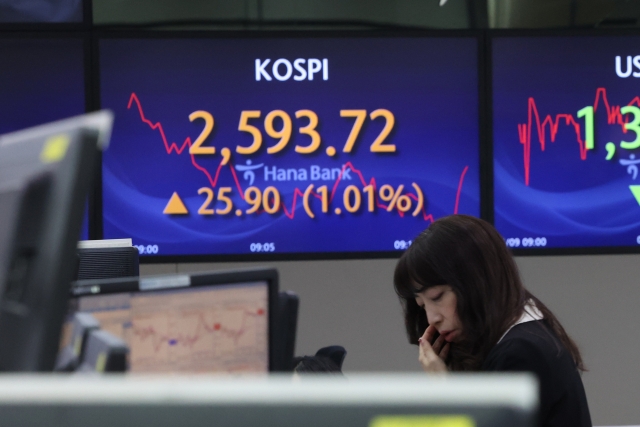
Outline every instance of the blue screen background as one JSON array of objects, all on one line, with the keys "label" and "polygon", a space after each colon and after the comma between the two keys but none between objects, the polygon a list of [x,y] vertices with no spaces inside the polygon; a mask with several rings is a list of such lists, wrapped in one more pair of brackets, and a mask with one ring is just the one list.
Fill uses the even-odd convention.
[{"label": "blue screen background", "polygon": [[[457,212],[478,216],[480,212],[477,47],[476,38],[345,38],[263,39],[104,39],[100,41],[101,103],[116,115],[110,148],[103,155],[104,238],[132,238],[134,245],[156,246],[158,255],[248,254],[252,243],[273,243],[275,253],[314,253],[394,251],[396,241],[410,241],[434,219]],[[409,212],[401,217],[396,209],[390,212],[379,207],[368,213],[365,194],[359,212],[346,213],[341,199],[347,185],[364,186],[355,170],[338,182],[328,213],[321,213],[319,200],[311,196],[314,220],[305,213],[300,196],[292,203],[297,188],[303,193],[309,184],[333,186],[338,181],[265,181],[264,167],[289,169],[342,168],[349,163],[361,173],[367,185],[374,178],[378,189],[386,183],[395,188],[404,184],[404,194],[413,194],[412,182],[418,184],[425,196],[425,210],[414,218],[415,199]],[[267,59],[328,58],[330,79],[323,81],[319,72],[312,81],[255,81],[254,59]],[[372,153],[368,149],[384,126],[384,119],[367,120],[351,154],[341,152],[355,120],[340,117],[340,109],[366,109],[368,113],[384,107],[395,115],[395,127],[385,143],[396,144],[397,153]],[[275,214],[260,213],[236,216],[234,209],[248,210],[249,205],[241,199],[238,183],[243,192],[250,185],[243,172],[236,170],[237,184],[230,168],[247,165],[258,166],[253,185],[263,190],[270,184],[279,190],[284,207]],[[263,121],[267,113],[278,108],[292,116],[293,135],[287,147],[276,155],[265,151],[277,141],[265,134]],[[197,191],[203,187],[211,187],[219,168],[215,189],[230,186],[234,208],[230,214],[206,216],[196,213],[206,198]],[[217,147],[215,156],[189,155],[188,148],[178,154],[187,137],[194,141],[203,129],[204,120],[189,121],[188,116],[196,110],[206,110],[215,118],[215,129],[204,145]],[[310,138],[296,131],[309,120],[295,118],[294,113],[301,109],[311,109],[319,116],[320,150],[308,156],[294,152],[294,145],[308,145]],[[249,121],[263,132],[263,147],[253,155],[239,155],[234,147],[251,145],[252,136],[237,129],[241,110],[261,110],[261,118]],[[186,215],[163,215],[163,211],[173,193],[177,192],[190,213]],[[232,155],[229,165],[220,167],[222,147],[230,148]],[[333,158],[324,153],[327,146],[334,146],[338,152]],[[211,208],[221,208],[225,203],[213,201]],[[176,146],[167,151],[161,129],[168,143]],[[342,207],[343,213],[335,214],[334,207]]]},{"label": "blue screen background", "polygon": [[[640,154],[637,150],[628,150],[620,148],[620,141],[634,141],[635,132],[624,132],[616,117],[616,108],[630,104],[638,106],[636,96],[640,95],[640,79],[632,77],[622,78],[616,74],[615,56],[622,55],[624,72],[627,55],[635,56],[640,37],[520,37],[516,38],[498,38],[493,41],[493,92],[495,225],[506,239],[545,238],[547,247],[569,248],[637,245],[640,232],[640,207],[629,187],[640,182],[621,160],[631,160]],[[545,148],[543,152],[534,114],[532,120],[529,168],[529,185],[526,185],[526,145],[521,142],[518,125],[529,124],[529,111],[534,112],[534,105],[542,122],[547,116],[558,125],[555,141],[551,141],[550,126],[544,126]],[[595,106],[594,123],[594,148],[581,156],[581,146],[572,120],[579,126],[580,140],[585,140],[585,118],[577,118],[577,112],[585,106]],[[607,161],[606,142],[613,142],[617,148],[614,157]],[[632,118],[629,113],[622,120]]]},{"label": "blue screen background", "polygon": [[[0,120],[0,134],[6,133],[85,113],[84,50],[82,38],[17,38],[0,36]],[[88,217],[85,212],[80,239],[84,240],[88,239]]]},{"label": "blue screen background", "polygon": [[84,62],[83,40],[79,38],[5,38],[0,35],[0,100],[0,134],[18,130],[85,113]]}]

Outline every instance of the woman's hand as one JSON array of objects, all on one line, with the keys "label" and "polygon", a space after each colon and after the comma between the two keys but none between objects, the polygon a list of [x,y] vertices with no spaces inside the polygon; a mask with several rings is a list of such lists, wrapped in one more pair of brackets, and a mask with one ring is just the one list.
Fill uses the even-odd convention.
[{"label": "woman's hand", "polygon": [[445,361],[448,355],[450,347],[450,343],[445,343],[444,338],[440,335],[434,342],[434,337],[436,333],[436,329],[433,325],[429,325],[422,337],[419,340],[419,360],[425,372],[447,372],[447,368],[444,361]]}]

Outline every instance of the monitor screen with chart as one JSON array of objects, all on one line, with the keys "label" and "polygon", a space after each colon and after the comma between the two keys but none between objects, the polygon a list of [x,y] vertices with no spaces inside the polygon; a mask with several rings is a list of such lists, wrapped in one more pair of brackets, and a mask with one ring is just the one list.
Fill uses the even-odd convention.
[{"label": "monitor screen with chart", "polygon": [[393,255],[407,248],[414,237],[436,219],[456,213],[480,216],[478,38],[471,36],[362,37],[327,34],[238,36],[216,37],[199,34],[167,33],[152,38],[139,34],[104,37],[99,40],[101,104],[116,111],[112,148],[103,156],[103,226],[105,238],[131,238],[145,260],[182,257],[305,257]]},{"label": "monitor screen with chart", "polygon": [[495,36],[492,41],[493,136],[495,225],[505,238],[508,246],[520,252],[559,251],[601,252],[606,251],[638,251],[640,247],[640,178],[637,173],[640,160],[640,57],[635,54],[640,37],[609,34],[596,36]]},{"label": "monitor screen with chart", "polygon": [[73,310],[92,314],[99,321],[101,328],[123,339],[129,346],[129,372],[178,372],[189,373],[212,372],[268,372],[270,368],[270,312],[269,305],[274,285],[270,277],[260,279],[248,277],[239,281],[208,280],[201,273],[195,281],[192,276],[186,275],[136,279],[119,279],[75,282]]},{"label": "monitor screen with chart", "polygon": [[100,149],[108,145],[108,137],[113,117],[109,111],[100,111],[54,122],[6,134],[0,136],[0,338],[3,345],[0,349],[0,371],[48,371],[54,367],[57,344],[68,298],[68,290],[76,270],[76,248],[81,226],[85,200],[95,173]]}]

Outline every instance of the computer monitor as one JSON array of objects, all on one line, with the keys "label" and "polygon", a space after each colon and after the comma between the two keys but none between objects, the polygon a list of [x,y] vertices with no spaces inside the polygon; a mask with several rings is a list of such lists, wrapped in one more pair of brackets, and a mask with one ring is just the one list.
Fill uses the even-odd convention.
[{"label": "computer monitor", "polygon": [[640,188],[638,176],[640,129],[636,126],[640,118],[636,57],[630,54],[636,51],[640,38],[638,34],[564,34],[494,34],[490,39],[492,134],[494,224],[516,254],[543,255],[568,254],[638,253],[640,249]]},{"label": "computer monitor", "polygon": [[75,313],[72,320],[69,325],[68,331],[68,337],[65,337],[65,332],[63,329],[63,336],[62,340],[68,342],[62,348],[56,361],[55,371],[71,371],[75,370],[84,358],[84,356],[89,335],[92,331],[100,329],[100,324],[94,317],[87,313]]},{"label": "computer monitor", "polygon": [[63,321],[68,298],[68,290],[76,268],[76,248],[81,226],[86,197],[97,168],[98,148],[107,144],[113,117],[110,112],[104,111],[76,117],[0,136],[0,343],[0,371],[44,371],[53,369],[57,352],[61,325]]},{"label": "computer monitor", "polygon": [[293,362],[295,351],[295,343],[299,304],[299,299],[298,295],[291,291],[283,291],[278,293],[277,333],[275,334],[276,342],[276,350],[279,360],[278,365],[281,371],[291,371],[293,368]]},{"label": "computer monitor", "polygon": [[132,237],[134,245],[145,248],[140,257],[160,262],[181,262],[260,259],[396,257],[411,244],[411,240],[435,220],[455,213],[480,216],[480,112],[479,57],[481,44],[477,34],[446,36],[427,34],[349,34],[325,31],[281,34],[253,32],[223,35],[164,31],[151,37],[141,31],[98,35],[101,104],[117,114],[113,143],[102,159],[103,234],[106,239]]},{"label": "computer monitor", "polygon": [[77,281],[73,287],[73,310],[90,313],[100,322],[101,328],[123,339],[129,346],[129,372],[267,372],[279,368],[274,346],[276,325],[278,276],[275,269],[250,269],[245,270],[145,277]]},{"label": "computer monitor", "polygon": [[128,345],[121,339],[106,331],[97,329],[92,331],[88,334],[86,346],[82,361],[75,372],[108,373],[121,373],[126,371],[126,357],[128,353]]}]

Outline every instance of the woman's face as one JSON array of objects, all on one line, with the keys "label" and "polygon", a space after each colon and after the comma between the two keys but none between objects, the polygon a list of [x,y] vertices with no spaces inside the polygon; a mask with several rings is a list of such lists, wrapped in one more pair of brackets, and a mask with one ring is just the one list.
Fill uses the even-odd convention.
[{"label": "woman's face", "polygon": [[462,336],[462,325],[456,311],[457,303],[457,298],[451,286],[447,285],[438,285],[429,288],[417,294],[416,299],[417,304],[426,311],[427,319],[429,324],[434,326],[447,342],[458,342]]}]

